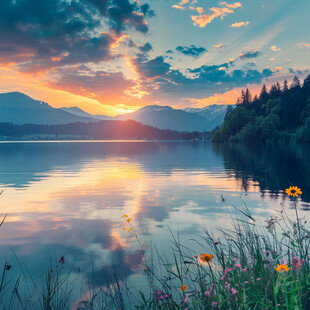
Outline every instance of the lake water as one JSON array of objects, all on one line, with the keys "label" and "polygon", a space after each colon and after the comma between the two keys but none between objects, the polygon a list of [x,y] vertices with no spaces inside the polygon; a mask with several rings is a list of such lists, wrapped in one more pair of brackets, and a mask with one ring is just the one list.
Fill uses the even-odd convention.
[{"label": "lake water", "polygon": [[[12,275],[19,272],[19,263],[25,264],[35,279],[48,270],[51,258],[57,260],[64,255],[67,270],[79,270],[86,279],[92,278],[96,285],[103,285],[116,266],[121,278],[131,281],[139,278],[142,268],[137,262],[139,248],[131,233],[122,228],[128,229],[128,223],[120,217],[125,213],[131,217],[134,228],[147,248],[151,243],[156,244],[160,253],[166,253],[171,245],[170,229],[180,235],[186,242],[202,232],[202,223],[208,227],[230,227],[230,218],[227,209],[221,200],[221,195],[231,204],[242,208],[242,197],[255,217],[263,221],[282,205],[289,210],[293,207],[284,194],[284,189],[291,185],[298,185],[303,191],[300,207],[306,217],[310,199],[310,147],[302,145],[282,145],[249,147],[237,145],[214,145],[202,142],[128,142],[106,141],[102,142],[54,142],[0,143],[0,188],[4,190],[1,196],[1,214],[9,214],[0,230],[0,264],[7,260],[12,266]],[[198,254],[204,250],[195,244]],[[91,273],[92,267],[96,271],[94,277]]]}]

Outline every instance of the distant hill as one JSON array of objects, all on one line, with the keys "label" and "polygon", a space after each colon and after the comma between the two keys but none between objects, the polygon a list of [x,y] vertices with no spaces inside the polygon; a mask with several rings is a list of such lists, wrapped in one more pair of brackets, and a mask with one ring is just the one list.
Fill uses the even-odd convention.
[{"label": "distant hill", "polygon": [[60,124],[64,124],[81,121],[82,122],[94,122],[98,120],[88,117],[84,117],[73,114],[68,112],[61,109],[57,109],[50,106],[46,103],[41,101],[35,100],[26,95],[22,93],[16,92],[11,92],[9,93],[4,93],[0,94],[0,122],[11,122],[15,124],[24,124],[28,123],[35,124],[53,125]]},{"label": "distant hill", "polygon": [[209,128],[205,129],[211,131],[215,128],[223,123],[225,115],[226,115],[227,109],[230,105],[218,105],[214,104],[214,105],[207,106],[203,108],[185,108],[184,111],[185,111],[198,114],[204,117],[205,118]]},{"label": "distant hill", "polygon": [[113,120],[113,117],[107,116],[106,115],[92,114],[88,113],[81,109],[77,107],[70,107],[68,108],[64,107],[60,109],[70,113],[71,113],[75,115],[84,117],[88,117],[100,120]]},{"label": "distant hill", "polygon": [[150,105],[142,108],[134,112],[114,117],[103,115],[96,115],[90,114],[77,107],[62,108],[58,109],[52,107],[46,103],[41,101],[35,100],[22,93],[15,92],[5,93],[0,94],[0,123],[9,122],[16,124],[29,124],[50,125],[67,124],[77,122],[97,122],[101,120],[132,120],[161,129],[165,129],[174,130],[182,132],[191,132],[196,131],[200,132],[207,131],[211,131],[217,126],[221,125],[227,110],[227,106],[213,105],[201,109],[191,108],[186,108],[185,110],[177,109],[167,106]]},{"label": "distant hill", "polygon": [[201,132],[209,128],[207,121],[204,117],[195,113],[191,113],[183,110],[176,109],[166,106],[151,105],[142,108],[132,113],[117,116],[116,118],[120,120],[126,120],[131,119],[144,124],[156,127],[162,129],[168,129],[180,131],[189,131],[187,132],[197,131]]}]

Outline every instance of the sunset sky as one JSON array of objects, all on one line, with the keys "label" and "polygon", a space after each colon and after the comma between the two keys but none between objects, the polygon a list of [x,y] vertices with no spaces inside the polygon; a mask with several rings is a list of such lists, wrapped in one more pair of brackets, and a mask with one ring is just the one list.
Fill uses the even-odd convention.
[{"label": "sunset sky", "polygon": [[242,88],[249,87],[253,94],[260,89],[261,84],[291,79],[295,74],[302,78],[308,74],[310,67],[309,56],[310,50],[309,23],[310,1],[294,2],[290,0],[254,0],[225,2],[214,0],[149,0],[145,2],[125,0],[3,0],[0,3],[0,92],[20,91],[36,99],[45,101],[54,107],[77,106],[91,113],[115,115],[133,111],[150,104],[169,105],[176,108],[201,107],[212,104],[234,104]]}]

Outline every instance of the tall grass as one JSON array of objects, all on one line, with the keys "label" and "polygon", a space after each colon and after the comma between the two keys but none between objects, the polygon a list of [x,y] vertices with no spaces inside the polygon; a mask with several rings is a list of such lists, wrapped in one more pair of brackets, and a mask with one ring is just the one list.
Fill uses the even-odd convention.
[{"label": "tall grass", "polygon": [[[173,246],[167,255],[159,254],[155,248],[145,254],[145,246],[130,219],[126,216],[129,233],[135,238],[142,254],[139,260],[145,279],[145,286],[141,289],[120,279],[115,269],[114,278],[103,287],[98,288],[90,283],[86,289],[81,276],[64,273],[64,261],[60,260],[49,269],[40,287],[23,268],[20,276],[15,282],[13,291],[6,289],[10,283],[7,276],[7,266],[4,267],[0,289],[0,309],[114,309],[189,309],[258,309],[310,309],[310,229],[305,218],[299,217],[297,197],[292,199],[295,212],[294,218],[290,218],[283,207],[272,217],[268,218],[263,224],[253,218],[245,203],[239,208],[231,212],[232,208],[222,196],[222,201],[231,214],[231,228],[218,228],[215,232],[204,226],[202,235],[192,235],[191,242],[195,243],[195,248],[202,248],[199,253],[193,251],[191,247],[182,243],[178,234],[171,231]],[[20,286],[23,281],[27,289],[20,290]],[[76,295],[76,286],[80,287]]]}]

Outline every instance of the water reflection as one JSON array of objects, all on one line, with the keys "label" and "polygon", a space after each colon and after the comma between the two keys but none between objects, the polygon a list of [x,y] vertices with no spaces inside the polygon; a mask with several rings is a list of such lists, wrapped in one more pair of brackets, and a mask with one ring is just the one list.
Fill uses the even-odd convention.
[{"label": "water reflection", "polygon": [[194,142],[120,142],[82,143],[0,143],[0,186],[5,189],[1,198],[1,212],[9,214],[0,234],[0,249],[4,259],[15,260],[10,246],[18,258],[26,264],[35,277],[43,273],[47,267],[51,256],[59,257],[65,255],[67,264],[75,270],[79,268],[86,277],[91,277],[91,263],[97,271],[94,280],[99,286],[112,277],[116,265],[120,278],[137,278],[141,268],[137,262],[142,253],[130,234],[122,230],[124,224],[120,217],[125,213],[133,217],[135,226],[147,244],[151,240],[163,246],[171,245],[167,226],[183,235],[200,233],[202,220],[208,226],[227,226],[229,221],[227,211],[221,200],[221,194],[236,206],[241,204],[239,195],[246,195],[246,200],[253,214],[265,218],[282,202],[289,206],[289,202],[282,194],[284,188],[291,184],[300,186],[303,191],[303,206],[307,209],[310,191],[308,179],[310,175],[309,148],[302,146],[265,147],[249,148],[238,145],[216,145]]}]

